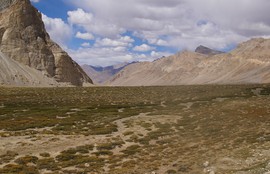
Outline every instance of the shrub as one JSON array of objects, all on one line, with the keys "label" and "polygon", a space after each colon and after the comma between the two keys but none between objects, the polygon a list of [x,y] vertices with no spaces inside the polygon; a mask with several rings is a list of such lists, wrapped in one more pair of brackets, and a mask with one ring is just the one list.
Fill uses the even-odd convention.
[{"label": "shrub", "polygon": [[45,152],[46,153],[40,153],[40,156],[43,157],[50,157],[50,154]]},{"label": "shrub", "polygon": [[126,148],[127,149],[120,151],[123,153],[127,155],[133,155],[139,152],[140,150],[140,146],[138,145],[133,145]]},{"label": "shrub", "polygon": [[27,165],[28,163],[32,163],[36,164],[38,160],[38,157],[32,156],[27,156],[29,155],[22,157],[21,157],[15,160],[16,163],[23,165]]},{"label": "shrub", "polygon": [[58,170],[59,168],[57,165],[57,164],[53,158],[49,158],[45,159],[41,159],[37,161],[37,165],[38,169],[45,169],[53,171]]}]

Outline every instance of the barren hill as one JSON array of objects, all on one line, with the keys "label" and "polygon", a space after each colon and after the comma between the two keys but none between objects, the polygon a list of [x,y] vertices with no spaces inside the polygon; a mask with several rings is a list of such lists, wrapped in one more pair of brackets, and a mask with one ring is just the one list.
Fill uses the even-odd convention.
[{"label": "barren hill", "polygon": [[145,62],[133,64],[126,67],[121,71],[110,81],[110,85],[122,86],[161,85],[180,85],[203,84],[236,84],[259,83],[270,83],[270,39],[261,39],[252,39],[239,45],[236,49],[229,53],[210,56],[209,55],[192,52],[184,52],[152,62]]},{"label": "barren hill", "polygon": [[92,81],[75,61],[72,60],[70,56],[51,40],[45,29],[44,24],[41,18],[41,14],[31,4],[29,0],[16,0],[11,5],[0,11],[0,51],[10,58],[35,69],[40,71],[49,78],[54,78],[56,81],[69,83],[73,85],[80,86],[86,83],[92,83]]}]

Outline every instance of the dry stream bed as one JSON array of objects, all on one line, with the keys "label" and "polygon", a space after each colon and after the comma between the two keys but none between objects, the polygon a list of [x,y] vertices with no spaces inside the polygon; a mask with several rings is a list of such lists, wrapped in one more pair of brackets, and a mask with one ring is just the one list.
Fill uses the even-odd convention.
[{"label": "dry stream bed", "polygon": [[102,87],[80,88],[0,88],[0,174],[91,174],[99,173],[118,174],[173,174],[178,173],[201,174],[270,174],[270,85],[211,85],[207,86],[140,87]]}]

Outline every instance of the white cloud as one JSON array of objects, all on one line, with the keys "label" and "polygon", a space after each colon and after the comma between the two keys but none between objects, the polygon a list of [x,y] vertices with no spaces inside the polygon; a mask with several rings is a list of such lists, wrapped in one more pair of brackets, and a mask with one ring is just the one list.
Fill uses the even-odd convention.
[{"label": "white cloud", "polygon": [[101,47],[101,46],[106,47],[112,47],[123,46],[127,46],[128,43],[120,42],[121,41],[112,40],[108,38],[103,38],[105,39],[97,40],[95,45]]},{"label": "white cloud", "polygon": [[92,48],[81,48],[77,50],[70,50],[68,51],[71,56],[80,64],[84,64],[97,65],[107,66],[118,63],[124,62],[128,62],[133,61],[133,55],[127,52],[123,49],[117,49],[120,47],[113,48],[109,47],[111,48],[105,47],[107,48],[98,48],[94,47]]},{"label": "white cloud", "polygon": [[[151,44],[165,46],[172,46],[180,49],[180,45],[190,49],[189,43],[193,45],[199,43],[216,46],[213,48],[222,48],[221,46],[238,43],[253,36],[264,36],[270,35],[270,21],[269,17],[270,0],[240,0],[236,1],[232,0],[219,0],[221,1],[207,0],[202,1],[194,0],[142,0],[118,0],[114,1],[108,0],[92,0],[90,4],[88,0],[79,0],[75,1],[67,0],[78,7],[83,8],[85,12],[90,12],[94,14],[93,25],[91,31],[106,35],[110,38],[119,36],[124,31],[132,31],[138,34],[143,39],[147,41]],[[103,26],[112,26],[114,32],[103,31],[99,30]],[[196,24],[202,20],[209,22],[202,26]],[[230,37],[231,33],[235,38]]]},{"label": "white cloud", "polygon": [[123,52],[127,50],[126,47],[123,47],[120,46],[113,48],[114,51],[119,52]]},{"label": "white cloud", "polygon": [[[72,36],[72,30],[74,30],[75,37],[87,40],[95,40],[93,46],[86,42],[80,45],[83,47],[78,50],[69,50],[72,56],[80,63],[85,63],[97,65],[106,65],[123,61],[144,60],[152,60],[172,53],[158,51],[159,46],[165,46],[174,50],[188,49],[193,50],[199,45],[204,45],[216,49],[223,49],[233,44],[236,44],[252,37],[270,37],[270,20],[269,16],[270,0],[221,0],[217,1],[213,0],[206,0],[202,1],[194,0],[117,0],[91,0],[91,4],[88,0],[65,0],[69,3],[74,5],[77,10],[68,12],[67,23],[60,19],[53,19],[43,15],[43,19],[47,29],[53,40],[59,43],[63,46]],[[135,41],[132,37],[136,37],[142,40],[144,44],[132,48]],[[139,52],[132,54],[132,50]],[[149,53],[141,54],[148,51],[152,51]],[[31,0],[33,2],[39,0]]]},{"label": "white cloud", "polygon": [[150,46],[146,44],[142,44],[142,45],[134,47],[133,50],[136,51],[141,52],[145,52],[150,51],[155,49],[155,48]]},{"label": "white cloud", "polygon": [[94,36],[90,33],[85,33],[77,32],[75,36],[77,38],[78,38],[86,40],[94,40]]},{"label": "white cloud", "polygon": [[166,57],[171,55],[171,53],[167,52],[160,52],[152,51],[151,54],[150,54],[153,60],[159,58]]},{"label": "white cloud", "polygon": [[85,42],[80,45],[83,47],[90,47],[90,43],[86,42]]},{"label": "white cloud", "polygon": [[86,31],[103,37],[114,38],[117,36],[118,38],[120,35],[126,31],[124,29],[112,23],[106,21],[100,20],[90,12],[86,12],[80,8],[74,11],[68,11],[68,20],[70,24],[75,25],[81,27]]},{"label": "white cloud", "polygon": [[107,66],[116,64],[124,62],[141,61],[152,61],[163,56],[168,56],[172,54],[173,53],[165,52],[157,52],[153,51],[150,55],[142,54],[137,54],[129,52],[124,48],[126,47],[102,47],[96,48],[98,47],[93,47],[91,48],[81,48],[77,50],[68,50],[68,53],[80,64],[86,64],[98,66]]},{"label": "white cloud", "polygon": [[148,42],[153,45],[164,46],[169,46],[168,42],[167,41],[163,39],[153,38],[148,38]]},{"label": "white cloud", "polygon": [[123,36],[125,37],[121,37],[118,39],[111,39],[107,38],[101,39],[97,39],[95,45],[97,47],[128,47],[132,46],[132,42],[134,42],[134,40],[128,36]]},{"label": "white cloud", "polygon": [[[253,28],[252,26],[259,24],[263,24],[268,26],[270,25],[270,21],[267,17],[268,12],[270,7],[270,1],[266,0],[259,0],[255,1],[251,0],[236,0],[238,1],[229,0],[217,1],[207,0],[202,3],[199,3],[195,0],[190,0],[188,4],[189,8],[193,10],[194,15],[201,16],[218,24],[220,27],[228,29],[233,31],[240,35],[249,37],[249,36],[260,33],[260,34],[264,33],[270,35],[270,30],[265,31],[260,28]],[[242,28],[243,24],[245,26],[244,31]]]},{"label": "white cloud", "polygon": [[120,41],[128,43],[130,43],[134,42],[134,38],[133,40],[130,36],[124,36],[120,38]]},{"label": "white cloud", "polygon": [[53,40],[59,44],[64,47],[66,47],[66,43],[70,38],[71,40],[72,34],[72,28],[66,23],[61,19],[59,18],[51,18],[47,16],[44,14],[42,14],[42,18],[45,25],[47,31],[52,39]]},{"label": "white cloud", "polygon": [[91,22],[93,18],[93,15],[91,13],[87,13],[83,10],[80,8],[75,11],[69,11],[67,12],[68,16],[68,20],[70,24],[82,26],[85,26],[90,25]]},{"label": "white cloud", "polygon": [[31,2],[37,3],[41,0],[31,0]]},{"label": "white cloud", "polygon": [[130,62],[137,58],[136,56],[128,51],[134,41],[131,37],[127,36],[122,36],[115,39],[106,38],[100,39],[102,38],[97,38],[95,43],[91,48],[89,43],[83,43],[82,47],[77,50],[71,50],[73,49],[68,50],[68,53],[80,64],[86,64],[104,66],[115,64],[123,62]]}]

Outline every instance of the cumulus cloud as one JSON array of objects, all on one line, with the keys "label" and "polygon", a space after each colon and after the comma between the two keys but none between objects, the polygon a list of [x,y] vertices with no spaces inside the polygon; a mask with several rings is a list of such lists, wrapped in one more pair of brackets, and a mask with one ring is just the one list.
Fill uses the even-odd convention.
[{"label": "cumulus cloud", "polygon": [[[171,54],[169,51],[165,52],[159,51],[159,47],[165,47],[171,50],[179,50],[186,49],[193,50],[199,45],[204,45],[212,48],[221,50],[253,37],[270,37],[270,20],[269,16],[270,0],[221,0],[217,1],[213,0],[206,0],[202,1],[194,0],[116,0],[91,0],[91,4],[88,0],[65,0],[70,4],[75,6],[78,10],[68,11],[67,23],[60,19],[53,19],[43,15],[43,19],[47,29],[53,39],[59,43],[63,44],[69,39],[72,34],[72,29],[75,30],[74,37],[86,40],[95,40],[92,47],[89,42],[82,43],[80,50],[69,50],[69,53],[80,63],[86,63],[98,65],[108,65],[123,61],[144,60],[150,60]],[[135,38],[140,39],[144,44],[136,46]]]},{"label": "cumulus cloud", "polygon": [[80,64],[87,64],[100,66],[107,66],[123,62],[130,62],[140,58],[141,57],[137,55],[128,51],[129,48],[132,47],[134,40],[129,36],[120,36],[114,39],[106,38],[96,38],[94,45],[92,46],[87,42],[86,42],[80,45],[83,46],[77,50],[73,50],[71,49],[67,50],[70,55]]},{"label": "cumulus cloud", "polygon": [[93,40],[94,38],[94,36],[90,33],[85,33],[77,32],[75,37],[78,38],[86,40]]},{"label": "cumulus cloud", "polygon": [[93,15],[91,13],[87,13],[83,10],[79,8],[80,9],[78,9],[74,11],[69,11],[67,12],[68,16],[68,20],[70,24],[78,25],[80,26],[84,26],[82,27],[89,25],[91,22],[93,18]]},{"label": "cumulus cloud", "polygon": [[125,47],[95,47],[91,48],[81,48],[77,50],[68,50],[69,54],[80,64],[88,64],[96,66],[107,66],[116,64],[124,62],[141,61],[152,61],[158,58],[171,55],[171,53],[167,52],[154,52],[149,55],[132,53],[133,52],[128,52],[125,48]]},{"label": "cumulus cloud", "polygon": [[74,11],[68,11],[68,20],[70,24],[75,25],[81,27],[86,31],[92,33],[93,33],[102,37],[114,38],[120,36],[120,34],[125,32],[125,30],[123,28],[119,27],[113,23],[109,22],[105,20],[98,20],[100,19],[95,16],[94,18],[92,13],[84,11],[84,10],[80,8]]},{"label": "cumulus cloud", "polygon": [[90,47],[90,43],[86,42],[85,42],[80,45],[83,47]]},{"label": "cumulus cloud", "polygon": [[100,48],[94,47],[96,48],[81,48],[77,50],[68,50],[69,54],[74,58],[76,59],[79,64],[87,64],[94,65],[99,66],[97,65],[107,66],[118,63],[123,62],[128,62],[133,61],[134,58],[132,54],[129,53],[124,50],[118,49],[118,47],[112,48],[114,47],[98,47]]},{"label": "cumulus cloud", "polygon": [[[270,23],[269,17],[267,19],[268,10],[270,6],[270,1],[266,0],[257,0],[256,2],[251,0],[241,0],[235,1],[231,0],[215,1],[207,0],[202,3],[198,4],[196,0],[190,0],[189,3],[190,8],[192,8],[195,15],[204,17],[206,19],[213,21],[219,25],[223,28],[231,29],[233,31],[241,35],[246,36],[250,36],[260,34],[270,34],[270,30],[265,30],[264,27],[259,27],[264,25],[269,27]],[[258,27],[251,27],[255,25]]]},{"label": "cumulus cloud", "polygon": [[[194,0],[151,0],[147,1],[139,0],[118,0],[112,2],[111,0],[92,0],[90,4],[87,0],[80,0],[74,1],[68,0],[73,4],[95,14],[95,20],[99,21],[99,27],[105,24],[113,26],[118,29],[114,31],[115,36],[125,30],[137,32],[140,36],[151,44],[162,45],[168,45],[176,47],[183,46],[185,41],[194,42],[192,45],[203,42],[202,44],[211,45],[220,48],[229,44],[239,42],[247,39],[253,36],[264,35],[270,35],[270,21],[268,17],[270,5],[270,1],[266,0],[240,0],[236,1],[232,0],[223,0],[219,1],[207,0],[202,1]],[[236,40],[229,37],[222,35],[226,33],[236,36]],[[196,24],[202,20],[209,22],[202,26]],[[95,29],[97,23],[93,23]],[[217,36],[220,39],[215,39]],[[215,44],[212,44],[214,39]],[[217,45],[216,42],[221,42]],[[191,46],[187,46],[189,49]]]},{"label": "cumulus cloud", "polygon": [[169,56],[172,54],[168,52],[160,52],[152,51],[150,55],[151,56],[153,60],[159,58],[166,56],[164,57]]},{"label": "cumulus cloud", "polygon": [[139,46],[136,46],[132,49],[135,51],[141,52],[145,52],[150,51],[155,49],[155,48],[150,46],[146,44],[143,44]]},{"label": "cumulus cloud", "polygon": [[113,39],[115,40],[107,38],[101,39],[97,39],[95,45],[97,47],[128,47],[132,46],[132,42],[134,42],[134,41],[131,37],[127,36],[123,36],[125,37],[121,37],[118,39]]},{"label": "cumulus cloud", "polygon": [[45,25],[47,31],[50,35],[51,38],[59,44],[64,47],[66,47],[66,43],[70,38],[71,40],[72,34],[72,28],[66,23],[61,19],[59,18],[51,18],[47,16],[44,14],[42,14],[42,18]]}]

